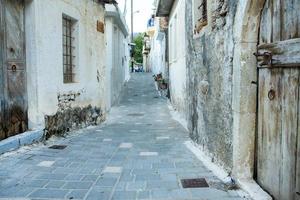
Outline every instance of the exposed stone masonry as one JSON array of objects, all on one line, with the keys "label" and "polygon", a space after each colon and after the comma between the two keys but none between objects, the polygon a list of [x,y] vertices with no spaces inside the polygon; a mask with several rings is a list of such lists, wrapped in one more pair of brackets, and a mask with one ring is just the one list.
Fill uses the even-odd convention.
[{"label": "exposed stone masonry", "polygon": [[97,107],[93,107],[90,105],[86,107],[80,108],[82,107],[73,107],[72,104],[81,93],[79,92],[72,92],[65,94],[58,94],[58,112],[54,115],[49,116],[45,116],[45,131],[46,139],[53,135],[61,135],[65,133],[75,129],[82,128],[92,125],[97,125],[104,121],[105,119],[102,109]]}]

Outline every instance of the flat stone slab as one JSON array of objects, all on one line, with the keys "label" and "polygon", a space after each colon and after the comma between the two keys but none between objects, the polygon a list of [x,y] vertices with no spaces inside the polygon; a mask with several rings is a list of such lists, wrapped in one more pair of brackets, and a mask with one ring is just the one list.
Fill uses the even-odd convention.
[{"label": "flat stone slab", "polygon": [[121,143],[119,147],[120,148],[127,149],[132,148],[133,144],[131,143]]},{"label": "flat stone slab", "polygon": [[37,166],[44,167],[50,167],[56,162],[54,161],[44,161],[40,162]]},{"label": "flat stone slab", "polygon": [[140,154],[138,155],[143,156],[158,156],[158,152],[140,152]]},{"label": "flat stone slab", "polygon": [[157,140],[167,140],[171,138],[168,136],[159,136],[161,137],[156,137]]},{"label": "flat stone slab", "polygon": [[106,169],[105,167],[102,173],[121,173],[122,171],[122,167],[111,166],[107,166]]}]

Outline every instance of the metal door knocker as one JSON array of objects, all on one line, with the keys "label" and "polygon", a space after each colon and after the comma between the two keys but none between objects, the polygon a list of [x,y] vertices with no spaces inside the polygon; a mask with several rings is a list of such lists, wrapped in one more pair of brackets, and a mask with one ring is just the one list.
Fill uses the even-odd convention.
[{"label": "metal door knocker", "polygon": [[11,70],[14,72],[16,72],[17,68],[18,67],[14,64],[12,65],[11,66]]},{"label": "metal door knocker", "polygon": [[276,95],[275,90],[271,89],[268,93],[268,96],[269,100],[273,100],[274,99]]}]

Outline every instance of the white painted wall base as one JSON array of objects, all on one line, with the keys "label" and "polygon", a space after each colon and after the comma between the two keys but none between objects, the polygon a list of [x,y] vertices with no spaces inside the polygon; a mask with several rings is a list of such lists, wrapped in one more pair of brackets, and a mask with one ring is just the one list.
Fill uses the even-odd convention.
[{"label": "white painted wall base", "polygon": [[[210,170],[221,180],[226,184],[226,183],[230,183],[232,177],[230,177],[226,171],[221,167],[216,164],[211,162],[211,158],[209,156],[205,155],[203,151],[199,150],[202,148],[196,144],[192,141],[187,141],[183,144],[192,152],[193,152],[196,157]],[[238,185],[238,186],[242,189],[237,191],[241,197],[245,196],[249,198],[249,197],[253,199],[254,200],[272,200],[272,197],[265,192],[254,180],[235,180]]]}]

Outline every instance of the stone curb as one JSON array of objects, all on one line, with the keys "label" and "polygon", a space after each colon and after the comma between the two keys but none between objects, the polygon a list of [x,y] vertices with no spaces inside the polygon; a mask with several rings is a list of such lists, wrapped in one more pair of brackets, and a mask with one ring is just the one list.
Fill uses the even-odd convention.
[{"label": "stone curb", "polygon": [[0,155],[7,152],[15,150],[21,147],[22,146],[33,144],[33,143],[42,141],[42,140],[44,137],[44,131],[42,130],[37,130],[33,131],[29,131],[15,136],[13,136],[4,140],[0,141]]}]

